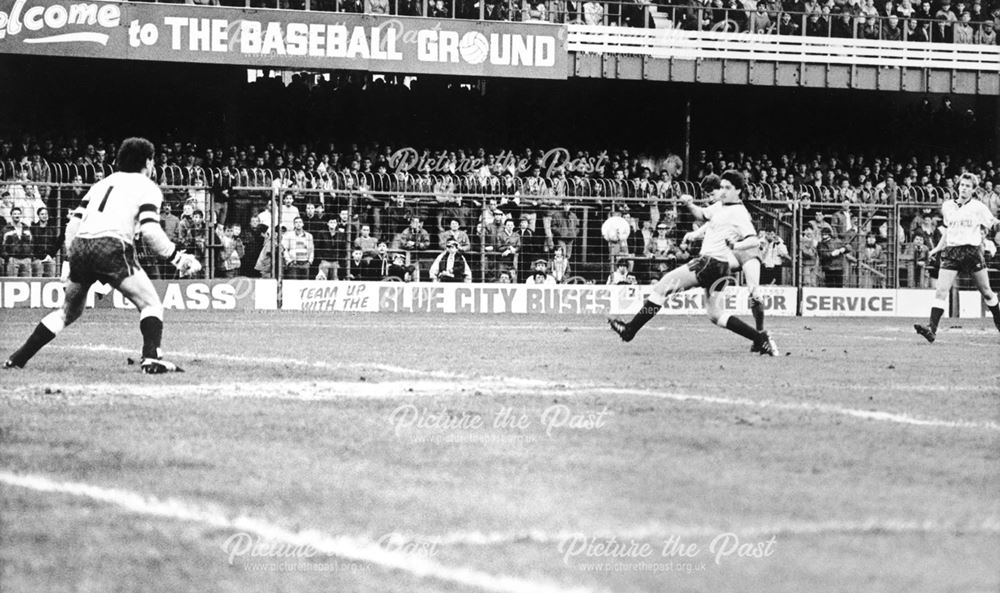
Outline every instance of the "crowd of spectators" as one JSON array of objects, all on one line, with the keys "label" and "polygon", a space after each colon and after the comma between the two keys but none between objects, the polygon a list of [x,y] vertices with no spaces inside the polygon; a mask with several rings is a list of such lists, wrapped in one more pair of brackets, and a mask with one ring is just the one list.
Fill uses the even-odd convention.
[{"label": "crowd of spectators", "polygon": [[[307,0],[251,0],[248,5],[256,7],[427,17],[565,23],[635,27],[671,27],[685,29],[841,38],[879,39],[900,41],[996,45],[1000,19],[1000,4],[995,0],[796,0],[642,0],[552,0],[540,2],[532,0]],[[242,0],[188,0],[188,4],[246,6]]]},{"label": "crowd of spectators", "polygon": [[[387,145],[279,144],[204,147],[191,142],[161,142],[156,155],[161,183],[166,170],[182,171],[184,189],[168,189],[162,219],[169,237],[187,250],[215,262],[216,273],[224,276],[270,274],[272,244],[278,245],[284,275],[291,278],[378,279],[391,275],[403,280],[441,278],[436,259],[454,243],[464,262],[459,278],[468,273],[495,280],[534,281],[536,271],[561,283],[583,273],[588,264],[627,262],[627,274],[617,281],[649,281],[694,255],[678,243],[690,222],[675,201],[681,193],[698,193],[697,183],[682,181],[733,168],[743,171],[752,184],[746,198],[756,202],[766,256],[767,281],[791,282],[790,261],[801,252],[804,283],[835,285],[845,282],[874,286],[890,284],[888,244],[898,245],[900,261],[921,261],[921,254],[934,244],[933,206],[953,193],[955,176],[971,171],[982,178],[978,196],[996,213],[1000,210],[999,173],[993,161],[952,160],[948,155],[927,158],[849,154],[760,154],[695,151],[687,168],[676,154],[652,157],[623,150],[566,151],[574,163],[552,164],[543,150],[526,148],[489,153],[483,148],[414,151],[433,169],[412,174],[429,180],[417,192],[399,193],[377,181],[397,179],[393,147]],[[0,207],[5,223],[3,254],[8,275],[52,275],[61,216],[49,217],[52,187],[43,184],[55,164],[71,165],[76,173],[59,196],[63,214],[78,202],[87,185],[112,170],[107,155],[116,153],[116,142],[24,138],[0,141],[0,162],[8,173]],[[238,194],[217,182],[221,179],[246,179],[246,169],[269,170],[280,184]],[[632,231],[624,241],[605,241],[600,230],[605,219],[622,216]],[[800,208],[811,224],[791,254],[788,230]],[[887,228],[892,205],[916,202],[928,207],[903,210],[896,229]],[[911,270],[900,276],[915,285],[927,285],[926,273]],[[462,192],[464,178],[476,178],[478,187],[496,190],[479,193]],[[348,190],[333,191],[331,177],[355,180]],[[572,189],[580,185],[603,190],[585,195]],[[823,246],[826,231],[843,246]],[[148,261],[155,275],[171,271]],[[267,197],[279,194],[273,212]],[[841,222],[824,225],[823,214]],[[580,253],[586,237],[588,253]],[[453,268],[454,257],[443,258]]]}]

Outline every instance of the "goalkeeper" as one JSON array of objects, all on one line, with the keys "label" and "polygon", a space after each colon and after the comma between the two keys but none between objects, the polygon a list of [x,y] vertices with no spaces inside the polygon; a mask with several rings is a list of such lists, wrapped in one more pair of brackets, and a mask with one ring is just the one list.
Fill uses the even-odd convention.
[{"label": "goalkeeper", "polygon": [[110,284],[132,302],[140,312],[140,328],[143,338],[141,370],[149,375],[183,370],[161,358],[161,349],[163,306],[154,286],[138,262],[133,237],[140,232],[150,252],[170,261],[183,276],[198,272],[202,267],[195,257],[182,251],[167,237],[159,223],[159,214],[163,197],[159,188],[148,176],[153,167],[154,147],[147,139],[130,138],[123,141],[117,156],[116,172],[95,184],[84,197],[68,223],[66,231],[68,262],[63,264],[63,279],[65,283],[65,298],[62,308],[45,316],[27,340],[3,365],[7,368],[21,368],[45,345],[82,314],[90,287],[98,281]]}]

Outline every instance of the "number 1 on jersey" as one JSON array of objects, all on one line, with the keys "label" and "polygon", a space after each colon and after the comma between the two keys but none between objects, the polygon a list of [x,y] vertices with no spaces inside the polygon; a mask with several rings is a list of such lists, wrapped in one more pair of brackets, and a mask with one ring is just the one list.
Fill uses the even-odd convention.
[{"label": "number 1 on jersey", "polygon": [[98,212],[103,212],[109,197],[113,189],[113,186],[109,186],[106,193],[101,202],[98,208]]}]

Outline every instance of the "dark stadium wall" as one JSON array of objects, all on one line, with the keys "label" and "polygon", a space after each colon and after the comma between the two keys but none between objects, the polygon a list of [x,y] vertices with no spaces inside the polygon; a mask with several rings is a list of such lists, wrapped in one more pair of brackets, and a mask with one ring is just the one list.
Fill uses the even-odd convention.
[{"label": "dark stadium wall", "polygon": [[942,114],[943,97],[912,94],[574,79],[559,82],[522,79],[489,80],[481,87],[471,80],[427,76],[414,80],[410,86],[371,81],[365,74],[335,73],[336,83],[283,85],[278,79],[263,79],[248,85],[245,69],[202,65],[0,56],[0,107],[7,116],[0,121],[0,137],[28,134],[38,137],[112,138],[144,133],[159,141],[188,140],[219,145],[276,142],[384,143],[437,148],[482,147],[489,149],[562,146],[582,149],[621,148],[655,154],[684,151],[684,108],[690,100],[692,113],[692,149],[783,153],[793,151],[941,154],[987,158],[997,155],[999,109],[995,98],[952,97],[953,111]]}]

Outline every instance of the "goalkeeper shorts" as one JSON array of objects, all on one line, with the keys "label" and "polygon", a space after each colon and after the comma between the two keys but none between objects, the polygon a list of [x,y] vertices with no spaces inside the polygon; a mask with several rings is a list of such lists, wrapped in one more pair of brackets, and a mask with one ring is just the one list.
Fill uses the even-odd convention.
[{"label": "goalkeeper shorts", "polygon": [[70,248],[69,258],[70,268],[70,281],[84,285],[89,285],[99,281],[116,287],[125,279],[135,274],[141,267],[138,262],[134,245],[127,243],[119,238],[101,237],[99,238],[75,238]]}]

